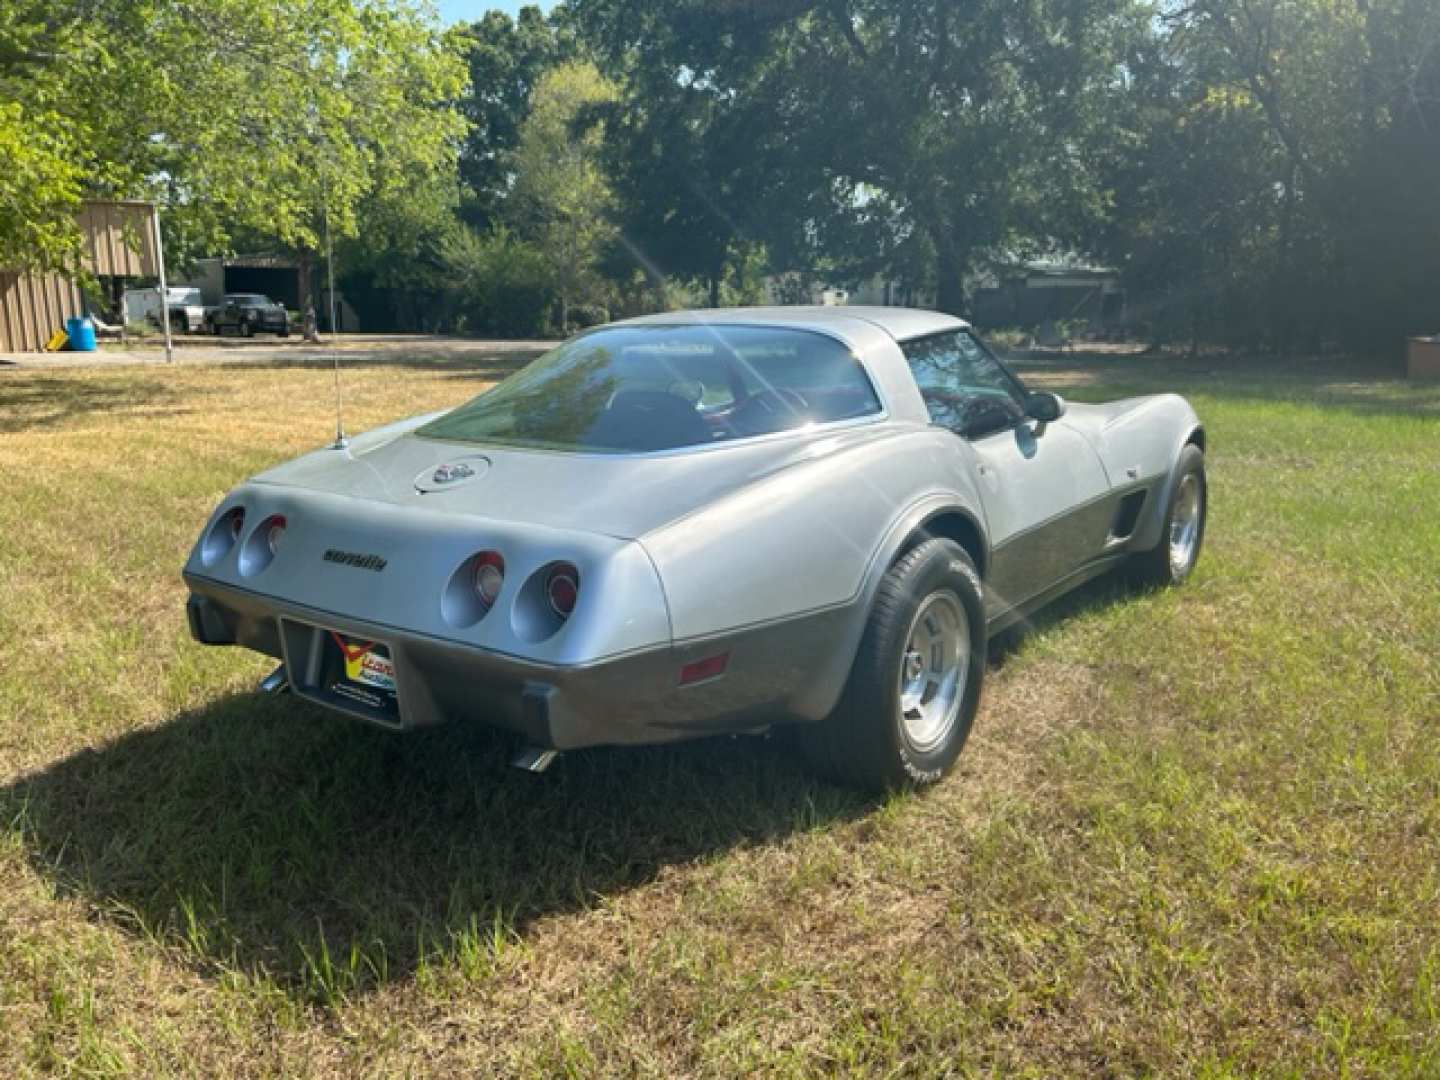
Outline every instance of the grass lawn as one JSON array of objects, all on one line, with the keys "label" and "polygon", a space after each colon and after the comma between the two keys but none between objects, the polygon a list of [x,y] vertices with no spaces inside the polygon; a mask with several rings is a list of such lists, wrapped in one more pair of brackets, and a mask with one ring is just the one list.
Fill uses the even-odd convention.
[{"label": "grass lawn", "polygon": [[[264,659],[189,642],[178,568],[217,498],[248,474],[329,438],[330,373],[302,365],[0,372],[0,1073],[271,1075],[425,1073],[731,1075],[747,1072],[1438,1076],[1440,1066],[1440,391],[1350,374],[1063,357],[1035,379],[1081,399],[1173,388],[1189,395],[1207,424],[1213,504],[1205,551],[1193,582],[1175,593],[1134,595],[1102,579],[1004,645],[960,769],[936,790],[877,803],[811,780],[770,742],[754,739],[570,755],[540,778],[507,770],[508,739],[461,725],[398,739],[289,700],[252,695]],[[502,363],[372,364],[349,358],[345,389],[352,429],[464,399],[495,377]]]}]

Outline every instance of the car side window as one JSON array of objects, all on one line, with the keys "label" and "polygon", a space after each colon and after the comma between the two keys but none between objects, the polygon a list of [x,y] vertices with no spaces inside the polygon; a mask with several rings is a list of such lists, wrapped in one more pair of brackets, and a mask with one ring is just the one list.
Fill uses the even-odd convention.
[{"label": "car side window", "polygon": [[1025,416],[1021,389],[1015,380],[971,334],[964,330],[935,335],[903,344],[902,348],[933,423],[943,426],[962,436],[973,438],[1012,426]]}]

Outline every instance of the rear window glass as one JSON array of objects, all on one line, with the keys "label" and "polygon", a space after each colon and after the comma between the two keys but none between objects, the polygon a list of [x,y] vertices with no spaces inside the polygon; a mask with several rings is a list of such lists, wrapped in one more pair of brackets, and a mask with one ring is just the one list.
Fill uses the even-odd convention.
[{"label": "rear window glass", "polygon": [[620,327],[601,330],[562,345],[481,396],[419,429],[417,435],[445,440],[591,452],[646,452],[721,443],[880,413],[880,403],[862,365],[843,344],[827,336],[800,330],[713,325]]}]

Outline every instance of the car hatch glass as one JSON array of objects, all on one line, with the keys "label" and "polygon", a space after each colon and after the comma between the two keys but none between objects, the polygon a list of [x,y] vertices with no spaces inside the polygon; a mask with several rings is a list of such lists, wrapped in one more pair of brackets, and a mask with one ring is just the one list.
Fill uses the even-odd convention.
[{"label": "car hatch glass", "polygon": [[643,452],[707,445],[880,414],[881,404],[861,363],[843,343],[826,335],[798,329],[760,326],[656,324],[608,327],[566,343],[480,397],[416,431],[419,436],[465,442],[525,446],[546,449],[612,453]]}]

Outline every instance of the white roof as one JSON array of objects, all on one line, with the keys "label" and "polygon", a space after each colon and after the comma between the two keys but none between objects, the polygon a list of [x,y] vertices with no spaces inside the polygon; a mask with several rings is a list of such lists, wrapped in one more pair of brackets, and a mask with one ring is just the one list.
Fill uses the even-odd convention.
[{"label": "white roof", "polygon": [[906,340],[948,330],[967,329],[969,324],[953,316],[919,309],[876,306],[770,306],[686,310],[649,315],[625,321],[632,325],[714,324],[718,323],[781,326],[800,328],[824,329],[850,337],[857,322],[877,327],[897,340]]}]

